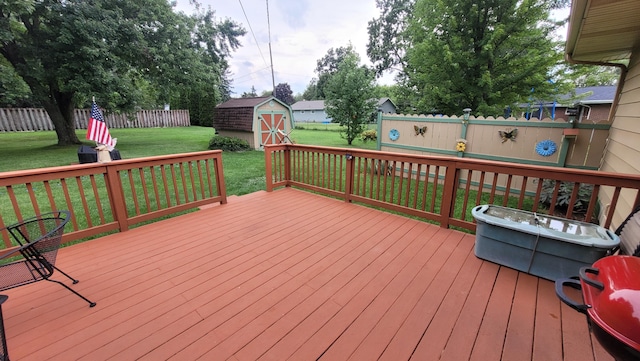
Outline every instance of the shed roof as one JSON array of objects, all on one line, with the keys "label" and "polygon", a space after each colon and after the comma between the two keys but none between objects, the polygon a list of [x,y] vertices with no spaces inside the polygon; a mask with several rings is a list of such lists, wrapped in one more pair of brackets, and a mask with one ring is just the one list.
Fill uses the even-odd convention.
[{"label": "shed roof", "polygon": [[233,98],[229,100],[218,105],[217,108],[244,108],[248,107],[252,108],[268,100],[271,96],[263,97],[239,98]]}]

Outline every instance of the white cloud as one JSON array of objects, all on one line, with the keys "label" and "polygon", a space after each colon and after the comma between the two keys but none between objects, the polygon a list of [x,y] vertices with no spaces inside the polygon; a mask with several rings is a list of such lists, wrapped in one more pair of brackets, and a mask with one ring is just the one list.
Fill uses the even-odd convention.
[{"label": "white cloud", "polygon": [[[346,46],[351,42],[365,64],[369,63],[366,53],[366,45],[368,41],[367,22],[380,14],[375,5],[375,0],[270,0],[269,5],[269,14],[271,29],[271,44],[275,77],[275,83],[288,83],[295,94],[302,93],[315,74],[316,62],[325,55],[329,49]],[[237,96],[249,90],[254,86],[258,93],[272,89],[272,82],[269,49],[269,30],[267,18],[267,0],[199,0],[205,6],[211,6],[219,19],[229,18],[241,24],[247,30],[247,34],[241,39],[242,47],[232,54],[230,61],[231,71],[233,75],[233,89]],[[178,10],[189,12],[188,0],[178,0]],[[392,77],[386,76],[382,82],[389,84]],[[249,22],[242,11],[243,7]]]}]

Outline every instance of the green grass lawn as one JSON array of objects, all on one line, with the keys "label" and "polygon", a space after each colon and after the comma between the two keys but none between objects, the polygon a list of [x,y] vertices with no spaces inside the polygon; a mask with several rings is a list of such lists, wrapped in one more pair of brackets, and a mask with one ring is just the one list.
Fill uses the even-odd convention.
[{"label": "green grass lawn", "polygon": [[[213,128],[192,126],[193,127],[126,129],[111,129],[112,136],[118,138],[117,148],[123,159],[201,151],[205,151],[214,132]],[[56,166],[68,165],[78,163],[77,146],[58,146],[55,131],[41,131],[39,132],[10,132],[0,133],[0,172]],[[246,151],[244,152],[223,152],[223,165],[228,195],[240,195],[266,189],[264,158],[264,151]],[[296,143],[301,144],[341,147],[348,147],[346,140],[341,139],[338,124],[319,124],[315,126],[308,126],[303,129],[295,129],[290,136]],[[364,143],[356,139],[351,147],[370,149],[376,149],[375,142]],[[78,130],[77,135],[82,141],[85,137],[86,130]],[[95,145],[93,141],[85,141],[85,145]]]}]

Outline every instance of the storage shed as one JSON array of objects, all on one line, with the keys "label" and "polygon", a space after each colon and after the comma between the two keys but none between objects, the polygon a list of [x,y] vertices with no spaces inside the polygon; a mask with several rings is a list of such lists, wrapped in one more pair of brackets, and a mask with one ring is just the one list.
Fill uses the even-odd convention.
[{"label": "storage shed", "polygon": [[247,141],[252,148],[260,150],[267,144],[278,144],[284,141],[284,134],[288,134],[293,128],[293,117],[291,108],[285,103],[272,96],[266,97],[243,98],[231,99],[217,106],[215,110],[213,125],[219,135],[239,138]]}]

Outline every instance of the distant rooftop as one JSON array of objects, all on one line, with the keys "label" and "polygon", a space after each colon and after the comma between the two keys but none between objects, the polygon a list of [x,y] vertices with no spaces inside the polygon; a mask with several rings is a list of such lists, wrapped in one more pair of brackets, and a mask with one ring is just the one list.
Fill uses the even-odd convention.
[{"label": "distant rooftop", "polygon": [[[614,100],[616,94],[617,86],[595,86],[591,87],[584,87],[575,89],[576,96],[580,98],[575,102],[578,104],[594,104],[613,103],[613,98]],[[567,94],[560,97],[559,102],[562,103],[567,100],[572,98],[570,94]],[[581,95],[586,95],[582,98]]]},{"label": "distant rooftop", "polygon": [[303,100],[295,103],[291,106],[292,110],[296,111],[317,110],[323,110],[325,109],[324,100]]}]

